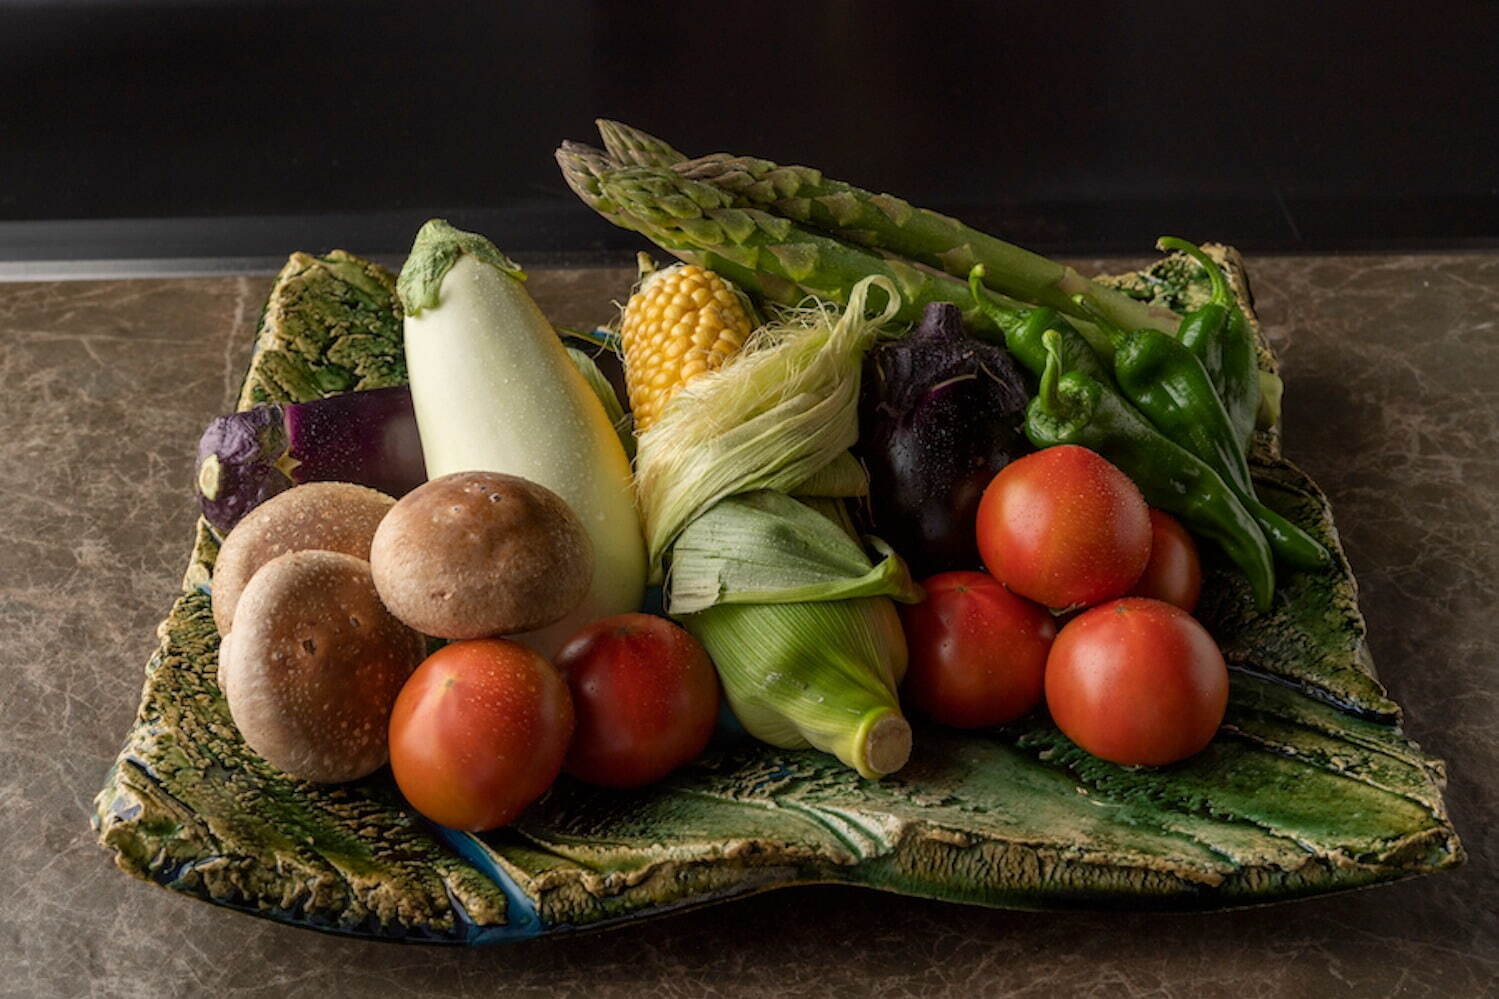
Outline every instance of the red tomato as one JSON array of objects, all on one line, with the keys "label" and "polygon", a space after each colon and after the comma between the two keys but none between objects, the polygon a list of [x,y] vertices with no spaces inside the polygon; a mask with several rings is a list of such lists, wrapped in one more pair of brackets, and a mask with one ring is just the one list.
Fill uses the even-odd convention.
[{"label": "red tomato", "polygon": [[423,661],[397,697],[390,721],[390,761],[397,784],[415,809],[440,824],[473,832],[507,824],[552,785],[559,773],[573,730],[573,710],[566,684],[552,665],[532,650],[504,639],[482,639],[450,643]]},{"label": "red tomato", "polygon": [[1073,742],[1094,755],[1116,763],[1162,765],[1185,759],[1205,747],[1219,728],[1226,706],[1229,682],[1223,656],[1205,629],[1184,610],[1158,600],[1130,597],[1087,610],[1064,626],[1053,644],[1046,667],[1045,696],[1054,722]]},{"label": "red tomato", "polygon": [[669,621],[649,614],[627,613],[593,622],[568,641],[556,661],[571,691],[577,717],[577,731],[564,766],[570,774],[591,784],[619,788],[637,787],[656,781],[700,755],[711,737],[718,712],[719,688],[716,672],[705,650],[689,633]]},{"label": "red tomato", "polygon": [[1198,552],[1194,541],[1176,519],[1152,507],[1149,511],[1152,536],[1150,556],[1144,572],[1130,591],[1130,595],[1157,599],[1174,605],[1190,613],[1195,607],[1200,594],[1202,578]]},{"label": "red tomato", "polygon": [[1139,578],[1149,559],[1151,533],[1148,509],[1140,492],[1124,473],[1092,451],[1078,446],[1066,445],[1041,450],[1009,464],[996,475],[984,493],[976,522],[979,552],[990,573],[1014,593],[1059,610],[1091,605],[1125,594]]},{"label": "red tomato", "polygon": [[1045,662],[1057,629],[1053,617],[1043,608],[1011,593],[990,576],[980,572],[956,571],[935,575],[922,584],[927,596],[922,603],[900,608],[910,655],[902,692],[924,713],[940,723],[965,728],[1003,724],[1027,713],[1041,700]]}]

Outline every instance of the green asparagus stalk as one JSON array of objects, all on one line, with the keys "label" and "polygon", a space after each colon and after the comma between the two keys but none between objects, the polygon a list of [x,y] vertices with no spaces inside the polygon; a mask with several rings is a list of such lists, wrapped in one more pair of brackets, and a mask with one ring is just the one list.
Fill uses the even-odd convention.
[{"label": "green asparagus stalk", "polygon": [[1174,334],[1181,318],[1167,308],[1145,304],[1082,276],[1076,270],[972,228],[951,217],[917,207],[889,194],[876,194],[827,177],[812,167],[779,165],[767,160],[719,153],[680,162],[681,154],[659,139],[618,122],[599,121],[609,152],[620,162],[668,165],[685,177],[714,186],[732,195],[735,207],[755,207],[853,243],[896,254],[965,279],[975,264],[985,265],[985,285],[998,292],[1084,319],[1073,298],[1080,294],[1097,313],[1124,329],[1150,328]]},{"label": "green asparagus stalk", "polygon": [[[556,155],[570,186],[589,204],[616,224],[634,229],[687,262],[707,267],[729,278],[750,293],[780,304],[794,305],[809,295],[844,306],[851,288],[866,276],[881,275],[893,282],[902,299],[896,320],[915,323],[927,303],[948,301],[962,309],[972,331],[1001,335],[993,320],[976,308],[965,284],[944,275],[884,257],[799,226],[785,218],[754,209],[733,207],[733,198],[718,188],[691,180],[665,167],[613,166],[607,155],[569,142]],[[1023,307],[993,295],[998,304],[1015,310]]]}]

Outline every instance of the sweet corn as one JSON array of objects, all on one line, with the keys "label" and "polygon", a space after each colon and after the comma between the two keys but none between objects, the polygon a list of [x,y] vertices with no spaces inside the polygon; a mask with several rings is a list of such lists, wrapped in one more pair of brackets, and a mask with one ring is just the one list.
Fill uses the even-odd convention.
[{"label": "sweet corn", "polygon": [[620,326],[627,389],[637,432],[645,431],[653,424],[677,390],[697,375],[719,368],[742,347],[753,327],[749,311],[737,290],[719,275],[696,265],[680,264],[646,274],[626,305]]}]

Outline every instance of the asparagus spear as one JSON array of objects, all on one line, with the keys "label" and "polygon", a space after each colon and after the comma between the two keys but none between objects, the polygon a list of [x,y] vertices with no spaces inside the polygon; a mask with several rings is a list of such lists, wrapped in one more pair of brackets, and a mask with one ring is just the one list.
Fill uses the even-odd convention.
[{"label": "asparagus spear", "polygon": [[[735,208],[732,196],[713,186],[689,180],[669,168],[613,165],[606,154],[568,142],[556,154],[569,186],[589,204],[616,224],[638,231],[683,260],[716,270],[753,294],[783,304],[795,304],[808,295],[846,306],[848,291],[864,277],[881,274],[892,281],[902,297],[898,320],[915,323],[928,302],[951,302],[964,311],[965,319],[975,332],[1000,333],[993,320],[976,309],[966,285],[945,275],[887,258],[799,226],[787,219],[751,208]],[[992,296],[999,305],[1018,310],[1019,304]]]},{"label": "asparagus spear", "polygon": [[1167,308],[1148,305],[1084,277],[1075,270],[971,228],[953,218],[913,206],[895,196],[874,193],[825,177],[815,168],[781,165],[762,159],[718,153],[681,162],[681,154],[659,139],[619,122],[597,122],[611,155],[618,161],[670,166],[690,179],[706,183],[731,194],[735,207],[756,207],[853,242],[906,257],[964,279],[976,263],[985,264],[985,284],[996,291],[1085,319],[1073,299],[1081,294],[1096,311],[1124,329],[1150,328],[1174,334],[1181,318]]}]

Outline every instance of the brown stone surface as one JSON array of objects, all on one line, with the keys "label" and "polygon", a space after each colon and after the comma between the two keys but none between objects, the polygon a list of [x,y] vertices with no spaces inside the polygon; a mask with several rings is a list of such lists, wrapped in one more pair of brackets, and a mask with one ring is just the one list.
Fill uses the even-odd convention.
[{"label": "brown stone surface", "polygon": [[[1361,585],[1374,656],[1417,741],[1449,763],[1451,812],[1472,860],[1456,872],[1357,893],[1246,911],[1206,915],[1006,913],[831,887],[781,891],[598,935],[463,952],[334,939],[253,919],[132,880],[116,870],[88,827],[89,805],[132,720],[154,629],[176,591],[192,532],[191,459],[200,426],[232,403],[268,278],[244,278],[0,285],[0,670],[0,996],[383,995],[976,995],[1482,995],[1499,989],[1499,622],[1499,459],[1499,255],[1259,258],[1248,261],[1261,314],[1286,363],[1286,451],[1328,491]],[[582,324],[601,319],[626,291],[630,271],[536,272],[531,287],[555,321]]]}]

